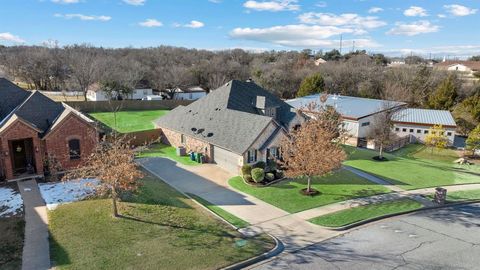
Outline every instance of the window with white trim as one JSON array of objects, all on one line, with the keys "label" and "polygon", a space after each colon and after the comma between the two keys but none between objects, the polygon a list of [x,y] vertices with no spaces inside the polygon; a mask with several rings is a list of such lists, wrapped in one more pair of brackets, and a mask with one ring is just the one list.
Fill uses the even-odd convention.
[{"label": "window with white trim", "polygon": [[70,160],[76,160],[80,159],[81,156],[80,141],[79,139],[72,139],[68,141],[69,150],[69,154]]},{"label": "window with white trim", "polygon": [[257,150],[248,150],[247,155],[247,161],[248,163],[252,163],[257,161]]}]

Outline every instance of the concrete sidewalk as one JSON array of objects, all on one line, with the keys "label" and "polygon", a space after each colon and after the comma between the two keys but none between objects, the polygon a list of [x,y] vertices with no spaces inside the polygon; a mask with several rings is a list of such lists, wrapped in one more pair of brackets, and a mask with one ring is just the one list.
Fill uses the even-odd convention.
[{"label": "concrete sidewalk", "polygon": [[365,172],[349,166],[345,165],[344,164],[343,168],[365,179],[369,181],[383,186],[395,192],[400,192],[404,191],[404,190],[383,179],[380,178]]},{"label": "concrete sidewalk", "polygon": [[48,223],[47,212],[45,204],[42,198],[36,181],[35,180],[19,181],[18,186],[24,203],[25,211],[25,236],[22,259],[22,270],[44,270],[50,268],[50,263]]},{"label": "concrete sidewalk", "polygon": [[251,224],[250,227],[241,229],[240,232],[246,235],[254,235],[263,232],[270,233],[279,239],[284,245],[286,251],[294,251],[337,235],[339,232],[328,230],[312,224],[287,212],[262,201],[250,195],[235,190],[229,187],[227,182],[233,175],[226,172],[217,166],[209,164],[197,166],[184,166],[168,159],[160,158],[149,158],[137,160],[143,167],[175,188],[185,193],[191,193],[201,197],[211,203],[216,205]]}]

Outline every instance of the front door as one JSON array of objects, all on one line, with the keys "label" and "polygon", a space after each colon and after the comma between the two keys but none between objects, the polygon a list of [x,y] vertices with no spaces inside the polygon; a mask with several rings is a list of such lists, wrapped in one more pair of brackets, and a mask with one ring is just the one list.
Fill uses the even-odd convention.
[{"label": "front door", "polygon": [[33,154],[32,139],[25,139],[23,140],[19,140],[11,141],[11,148],[13,167],[14,174],[18,175],[19,174],[29,173],[33,173],[34,163]]}]

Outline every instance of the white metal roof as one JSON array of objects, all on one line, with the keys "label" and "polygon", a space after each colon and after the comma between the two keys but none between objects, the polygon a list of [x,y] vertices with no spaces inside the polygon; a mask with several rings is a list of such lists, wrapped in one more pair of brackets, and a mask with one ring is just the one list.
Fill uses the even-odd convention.
[{"label": "white metal roof", "polygon": [[420,109],[412,108],[408,108],[399,111],[394,115],[393,120],[398,122],[413,123],[426,124],[433,125],[456,126],[456,123],[452,115],[449,111],[443,110]]}]

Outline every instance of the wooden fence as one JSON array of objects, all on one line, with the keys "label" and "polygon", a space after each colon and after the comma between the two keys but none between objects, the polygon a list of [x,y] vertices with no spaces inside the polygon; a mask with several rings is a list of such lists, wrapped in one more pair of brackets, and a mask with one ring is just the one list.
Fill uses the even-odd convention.
[{"label": "wooden fence", "polygon": [[77,101],[65,102],[70,106],[76,109],[85,113],[102,112],[125,111],[155,110],[170,110],[182,105],[182,106],[186,106],[192,103],[194,101],[184,100],[156,100],[152,101],[136,100],[123,100],[121,101]]}]

